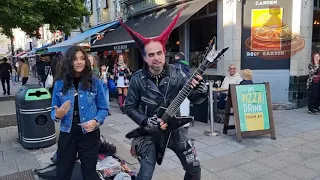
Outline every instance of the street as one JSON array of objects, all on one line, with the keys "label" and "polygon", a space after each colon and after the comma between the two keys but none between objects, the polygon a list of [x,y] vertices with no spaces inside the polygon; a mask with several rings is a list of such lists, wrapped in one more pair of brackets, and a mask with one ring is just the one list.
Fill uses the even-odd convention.
[{"label": "street", "polygon": [[[222,135],[215,137],[204,136],[203,132],[211,126],[199,122],[195,122],[195,126],[190,128],[189,135],[196,140],[195,143],[198,155],[202,165],[202,180],[208,180],[259,179],[286,180],[299,180],[303,179],[307,180],[320,179],[320,168],[319,164],[320,158],[320,126],[319,115],[310,115],[306,113],[306,108],[292,110],[274,111],[275,124],[276,128],[276,140],[271,140],[269,135],[262,136],[251,138],[245,138],[239,143],[235,141],[235,131],[231,130],[228,135]],[[57,148],[56,145],[47,148],[34,150],[25,150],[17,141],[17,126],[0,129],[0,176],[3,176],[32,169],[43,167],[51,163],[50,159]],[[130,147],[130,140],[125,138],[125,134],[137,126],[137,125],[132,121],[117,108],[117,104],[113,102],[111,105],[111,111],[112,115],[106,119],[105,123],[101,128],[101,134],[117,146],[117,155],[124,159],[133,167],[139,169],[138,161],[130,155],[129,151]],[[177,179],[183,179],[184,171],[178,159],[171,150],[167,150],[163,164],[156,167],[153,179],[160,180]],[[215,130],[222,132],[222,124],[214,124]]]}]

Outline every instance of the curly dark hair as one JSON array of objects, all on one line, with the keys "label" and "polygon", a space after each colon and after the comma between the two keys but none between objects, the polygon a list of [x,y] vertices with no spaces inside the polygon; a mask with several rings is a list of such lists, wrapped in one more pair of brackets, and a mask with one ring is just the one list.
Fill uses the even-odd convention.
[{"label": "curly dark hair", "polygon": [[88,58],[87,52],[81,47],[77,46],[71,46],[66,52],[62,60],[61,66],[58,69],[57,76],[56,74],[55,80],[59,79],[63,80],[64,84],[64,86],[62,90],[63,93],[66,93],[73,85],[74,72],[73,67],[73,62],[75,58],[77,52],[80,51],[84,54],[85,60],[85,67],[81,75],[80,81],[84,90],[91,88],[92,82],[92,72],[90,62]]}]

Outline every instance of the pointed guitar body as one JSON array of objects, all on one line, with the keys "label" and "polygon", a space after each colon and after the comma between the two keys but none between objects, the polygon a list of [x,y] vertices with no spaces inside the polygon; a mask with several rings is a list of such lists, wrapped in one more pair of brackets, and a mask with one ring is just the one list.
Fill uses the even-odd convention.
[{"label": "pointed guitar body", "polygon": [[[146,136],[150,135],[154,137],[155,143],[156,154],[157,164],[161,165],[163,159],[165,154],[166,149],[170,139],[171,133],[173,131],[178,129],[186,124],[191,123],[194,119],[195,118],[188,116],[184,117],[180,117],[174,116],[167,122],[168,126],[166,130],[161,130],[159,129],[158,131],[152,132],[145,128],[140,127],[130,132],[125,137],[130,139],[142,136]],[[157,117],[162,117],[165,112],[168,109],[161,107],[163,108],[160,108],[157,114]]]},{"label": "pointed guitar body", "polygon": [[[185,117],[181,117],[173,116],[168,122],[168,126],[166,130],[160,130],[160,131],[153,134],[153,136],[155,140],[155,144],[156,154],[157,164],[160,165],[162,164],[162,161],[164,157],[166,149],[168,145],[172,131],[178,129],[186,124],[187,124],[193,121],[195,119],[192,117],[187,116]],[[166,108],[160,108],[160,109],[158,112],[157,117],[162,117],[162,116],[166,110]]]}]

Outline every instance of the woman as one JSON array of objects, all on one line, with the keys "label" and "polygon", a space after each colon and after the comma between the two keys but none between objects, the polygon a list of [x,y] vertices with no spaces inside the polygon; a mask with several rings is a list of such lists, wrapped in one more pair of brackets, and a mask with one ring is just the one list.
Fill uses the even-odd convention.
[{"label": "woman", "polygon": [[57,159],[57,180],[69,180],[71,177],[73,168],[76,160],[77,154],[80,159],[83,178],[85,180],[98,180],[99,178],[96,172],[96,166],[98,155],[100,134],[99,125],[103,124],[107,114],[107,104],[105,98],[105,94],[101,80],[93,76],[92,73],[89,60],[86,52],[82,47],[73,46],[68,49],[64,57],[62,67],[59,71],[56,78],[53,91],[51,117],[54,121],[61,122],[60,129],[60,133],[58,142]]},{"label": "woman", "polygon": [[100,71],[99,73],[98,62],[97,64],[98,60],[97,57],[90,54],[87,56],[89,57],[91,68],[94,76],[95,75],[97,77],[99,77],[99,75]]},{"label": "woman", "polygon": [[129,76],[132,74],[127,66],[127,59],[124,54],[120,54],[114,65],[114,68],[113,73],[115,82],[117,87],[118,93],[118,101],[120,108],[123,114],[123,106],[125,99],[127,95],[128,88],[129,82]]},{"label": "woman", "polygon": [[245,69],[241,71],[241,77],[243,80],[239,83],[242,85],[253,84],[252,77],[252,71],[249,69]]},{"label": "woman", "polygon": [[308,100],[308,113],[313,114],[317,112],[319,112],[319,97],[319,84],[320,77],[319,72],[320,74],[319,67],[319,61],[320,57],[319,53],[314,53],[316,54],[313,54],[311,62],[308,67],[309,71],[309,77],[307,81],[307,87],[309,95]]},{"label": "woman", "polygon": [[106,65],[102,65],[100,68],[100,79],[102,80],[104,89],[105,91],[106,98],[107,104],[108,113],[109,117],[111,115],[109,107],[109,95],[108,80],[108,69],[109,67],[104,66]]}]

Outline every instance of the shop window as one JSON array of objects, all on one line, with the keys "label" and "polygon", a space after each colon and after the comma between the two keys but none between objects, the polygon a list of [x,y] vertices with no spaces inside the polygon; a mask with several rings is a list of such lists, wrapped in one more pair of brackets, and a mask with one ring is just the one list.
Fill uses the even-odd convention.
[{"label": "shop window", "polygon": [[203,8],[198,11],[198,16],[202,16],[207,15],[207,10],[208,8],[209,7],[205,6]]},{"label": "shop window", "polygon": [[96,7],[97,21],[99,24],[101,21],[101,4],[100,0],[96,0]]},{"label": "shop window", "polygon": [[217,13],[217,1],[213,1],[208,4],[209,8],[209,14],[216,13]]},{"label": "shop window", "polygon": [[[210,16],[210,17],[198,19],[194,20],[190,22],[190,66],[193,68],[197,68],[202,61],[205,50],[213,36],[217,36],[217,16]],[[198,28],[200,27],[206,27],[204,28]]]}]

